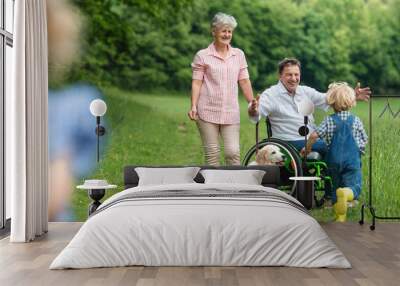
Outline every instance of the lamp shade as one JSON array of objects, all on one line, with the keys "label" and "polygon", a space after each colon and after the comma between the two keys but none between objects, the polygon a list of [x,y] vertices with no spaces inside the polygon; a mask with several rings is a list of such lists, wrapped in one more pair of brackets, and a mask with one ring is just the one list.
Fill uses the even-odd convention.
[{"label": "lamp shade", "polygon": [[307,97],[304,97],[298,104],[298,109],[299,113],[303,115],[303,116],[307,116],[311,115],[314,111],[314,105],[312,101]]},{"label": "lamp shade", "polygon": [[94,99],[90,104],[90,111],[93,116],[102,116],[106,113],[107,107],[106,103],[103,100],[99,99]]}]

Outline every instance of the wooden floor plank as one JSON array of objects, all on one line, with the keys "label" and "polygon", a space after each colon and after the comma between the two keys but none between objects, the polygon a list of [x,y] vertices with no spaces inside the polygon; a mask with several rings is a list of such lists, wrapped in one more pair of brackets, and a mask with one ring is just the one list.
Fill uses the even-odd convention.
[{"label": "wooden floor plank", "polygon": [[73,237],[80,227],[82,223],[49,223],[49,233],[31,243],[9,243],[8,238],[0,240],[0,286],[37,285],[64,285],[68,286],[77,285],[125,285],[148,286],[178,286],[185,285],[204,286],[227,285],[231,286],[300,285],[310,286],[329,285],[394,286],[400,285],[398,274],[400,270],[400,223],[378,223],[375,231],[370,231],[368,225],[361,226],[355,223],[329,223],[321,225],[329,236],[344,253],[352,265],[352,269],[316,269],[281,267],[145,267],[141,266],[74,270],[62,270],[52,271],[48,269],[51,262]]}]

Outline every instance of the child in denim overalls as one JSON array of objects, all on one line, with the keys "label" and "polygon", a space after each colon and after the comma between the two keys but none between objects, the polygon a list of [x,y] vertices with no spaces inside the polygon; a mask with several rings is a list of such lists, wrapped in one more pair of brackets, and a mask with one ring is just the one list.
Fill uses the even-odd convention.
[{"label": "child in denim overalls", "polygon": [[336,214],[336,221],[346,221],[347,203],[348,202],[358,198],[361,192],[362,177],[361,162],[361,154],[364,153],[366,144],[368,139],[361,120],[356,116],[348,111],[356,104],[355,91],[346,83],[334,83],[329,86],[327,94],[327,103],[334,109],[335,113],[325,118],[315,131],[310,136],[306,147],[302,152],[310,152],[313,143],[319,138],[323,139],[328,146],[328,151],[325,158],[332,177],[334,191],[332,195],[332,200]]}]

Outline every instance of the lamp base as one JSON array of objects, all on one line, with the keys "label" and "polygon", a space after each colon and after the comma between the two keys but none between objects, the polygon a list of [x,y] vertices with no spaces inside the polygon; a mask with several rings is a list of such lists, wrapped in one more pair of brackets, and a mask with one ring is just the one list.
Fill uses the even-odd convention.
[{"label": "lamp base", "polygon": [[105,193],[105,189],[92,189],[88,191],[88,193],[89,197],[94,201],[89,205],[88,212],[89,217],[93,212],[95,212],[97,209],[101,204],[100,200],[104,197]]}]

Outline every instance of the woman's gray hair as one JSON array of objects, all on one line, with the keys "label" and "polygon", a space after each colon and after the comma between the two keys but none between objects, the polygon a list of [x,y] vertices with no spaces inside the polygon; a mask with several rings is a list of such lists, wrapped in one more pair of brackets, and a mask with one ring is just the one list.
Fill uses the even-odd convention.
[{"label": "woman's gray hair", "polygon": [[223,26],[228,26],[233,29],[235,29],[237,25],[237,21],[236,20],[233,16],[220,12],[218,12],[213,18],[211,24],[212,31],[213,30],[217,29]]}]

